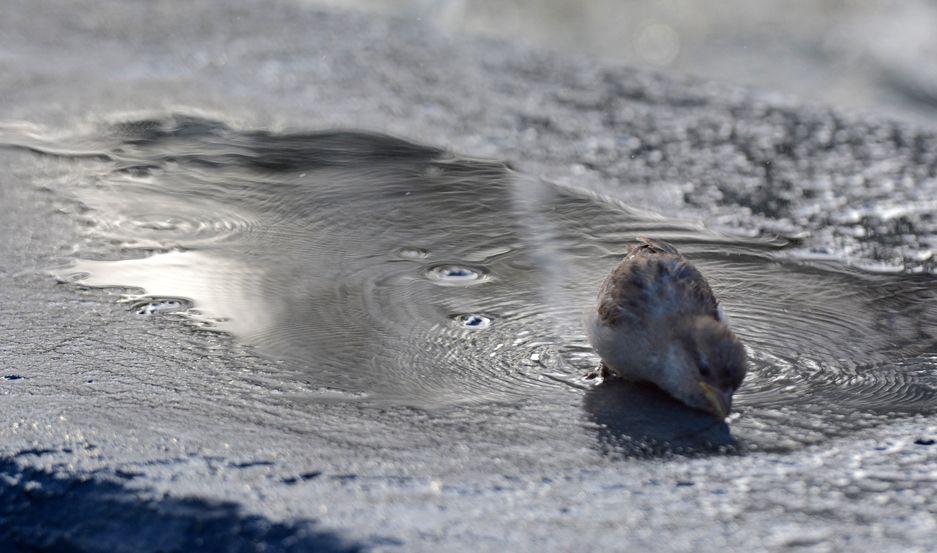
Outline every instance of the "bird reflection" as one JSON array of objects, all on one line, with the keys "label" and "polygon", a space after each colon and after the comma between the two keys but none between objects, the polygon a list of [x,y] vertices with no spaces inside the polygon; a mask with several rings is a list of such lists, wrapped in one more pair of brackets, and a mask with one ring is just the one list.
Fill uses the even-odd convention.
[{"label": "bird reflection", "polygon": [[611,378],[599,385],[589,388],[584,397],[584,408],[590,420],[598,424],[598,440],[600,449],[604,454],[634,457],[651,457],[671,454],[690,455],[729,453],[737,450],[737,444],[731,435],[728,425],[712,415],[686,406],[652,385]]}]

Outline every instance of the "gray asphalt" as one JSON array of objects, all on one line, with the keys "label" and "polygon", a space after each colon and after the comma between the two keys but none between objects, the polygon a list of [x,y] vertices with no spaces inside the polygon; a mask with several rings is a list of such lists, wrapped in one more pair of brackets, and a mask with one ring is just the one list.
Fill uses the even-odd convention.
[{"label": "gray asphalt", "polygon": [[[599,448],[603,429],[583,416],[581,398],[572,391],[567,402],[453,408],[443,414],[303,400],[307,385],[283,378],[274,362],[263,360],[222,334],[196,330],[175,318],[133,316],[115,290],[92,290],[56,282],[47,271],[100,248],[84,232],[66,183],[42,178],[59,162],[9,148],[0,151],[0,326],[0,550],[121,551],[261,550],[684,551],[932,551],[937,530],[937,414],[915,416],[789,451],[722,456],[628,458]],[[0,11],[0,122],[25,121],[53,130],[72,129],[129,111],[199,110],[245,126],[280,128],[356,127],[386,132],[476,156],[506,159],[528,173],[592,188],[664,214],[703,222],[725,232],[780,234],[801,242],[804,249],[868,267],[932,272],[937,188],[937,135],[902,124],[850,118],[806,105],[775,105],[751,92],[706,82],[668,77],[485,40],[444,36],[415,22],[315,10],[295,2],[69,3],[7,1]],[[563,443],[538,438],[546,427],[569,435]]]}]

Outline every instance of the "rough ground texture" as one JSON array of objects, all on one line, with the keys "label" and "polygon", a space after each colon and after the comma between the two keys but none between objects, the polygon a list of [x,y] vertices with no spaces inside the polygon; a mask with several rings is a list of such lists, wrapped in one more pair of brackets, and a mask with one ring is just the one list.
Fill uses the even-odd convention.
[{"label": "rough ground texture", "polygon": [[[567,403],[455,408],[445,415],[304,400],[304,388],[222,335],[197,331],[174,319],[134,317],[111,293],[57,284],[43,271],[87,250],[71,204],[56,189],[35,186],[49,161],[16,151],[0,152],[0,326],[0,549],[81,551],[302,550],[507,550],[932,551],[937,530],[937,415],[921,416],[792,452],[685,458],[627,459],[596,447],[601,430],[584,418],[580,398],[572,393]],[[64,131],[121,111],[183,108],[210,111],[238,125],[299,128],[358,127],[384,131],[469,154],[510,160],[529,173],[592,188],[632,203],[734,232],[783,234],[856,263],[934,272],[937,136],[889,122],[851,120],[809,107],[771,104],[743,91],[521,50],[510,45],[443,37],[417,23],[321,12],[291,3],[69,3],[7,1],[0,10],[0,121],[27,121]],[[570,437],[562,443],[537,438],[546,427]]]}]

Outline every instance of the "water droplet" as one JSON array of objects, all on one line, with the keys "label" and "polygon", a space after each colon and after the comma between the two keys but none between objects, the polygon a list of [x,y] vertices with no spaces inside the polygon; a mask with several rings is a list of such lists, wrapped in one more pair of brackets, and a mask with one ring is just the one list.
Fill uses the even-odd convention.
[{"label": "water droplet", "polygon": [[483,270],[466,266],[454,265],[438,265],[429,269],[427,273],[429,278],[443,285],[453,285],[455,286],[477,284],[487,279],[487,276]]},{"label": "water droplet", "polygon": [[487,328],[491,323],[491,319],[483,315],[475,314],[464,314],[456,317],[456,319],[463,327],[474,330],[481,330]]}]

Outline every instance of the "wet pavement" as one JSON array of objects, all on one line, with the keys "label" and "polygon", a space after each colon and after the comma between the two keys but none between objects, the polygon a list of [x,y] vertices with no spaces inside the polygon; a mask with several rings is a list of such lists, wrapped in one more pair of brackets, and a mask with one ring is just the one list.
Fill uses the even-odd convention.
[{"label": "wet pavement", "polygon": [[[0,199],[4,229],[0,272],[2,464],[0,544],[16,548],[147,550],[225,549],[531,550],[832,550],[927,551],[933,547],[937,453],[933,255],[937,136],[894,122],[853,119],[804,105],[776,105],[743,90],[524,50],[503,43],[444,37],[419,24],[278,3],[262,10],[253,5],[197,3],[185,13],[168,5],[77,5],[68,12],[14,1],[4,8],[0,122]],[[583,386],[576,376],[595,361],[583,343],[577,312],[632,234],[651,230],[679,243],[710,277],[757,363],[734,418],[721,425],[640,386]],[[420,144],[346,133],[338,148],[314,132],[337,127],[383,132]]]}]

